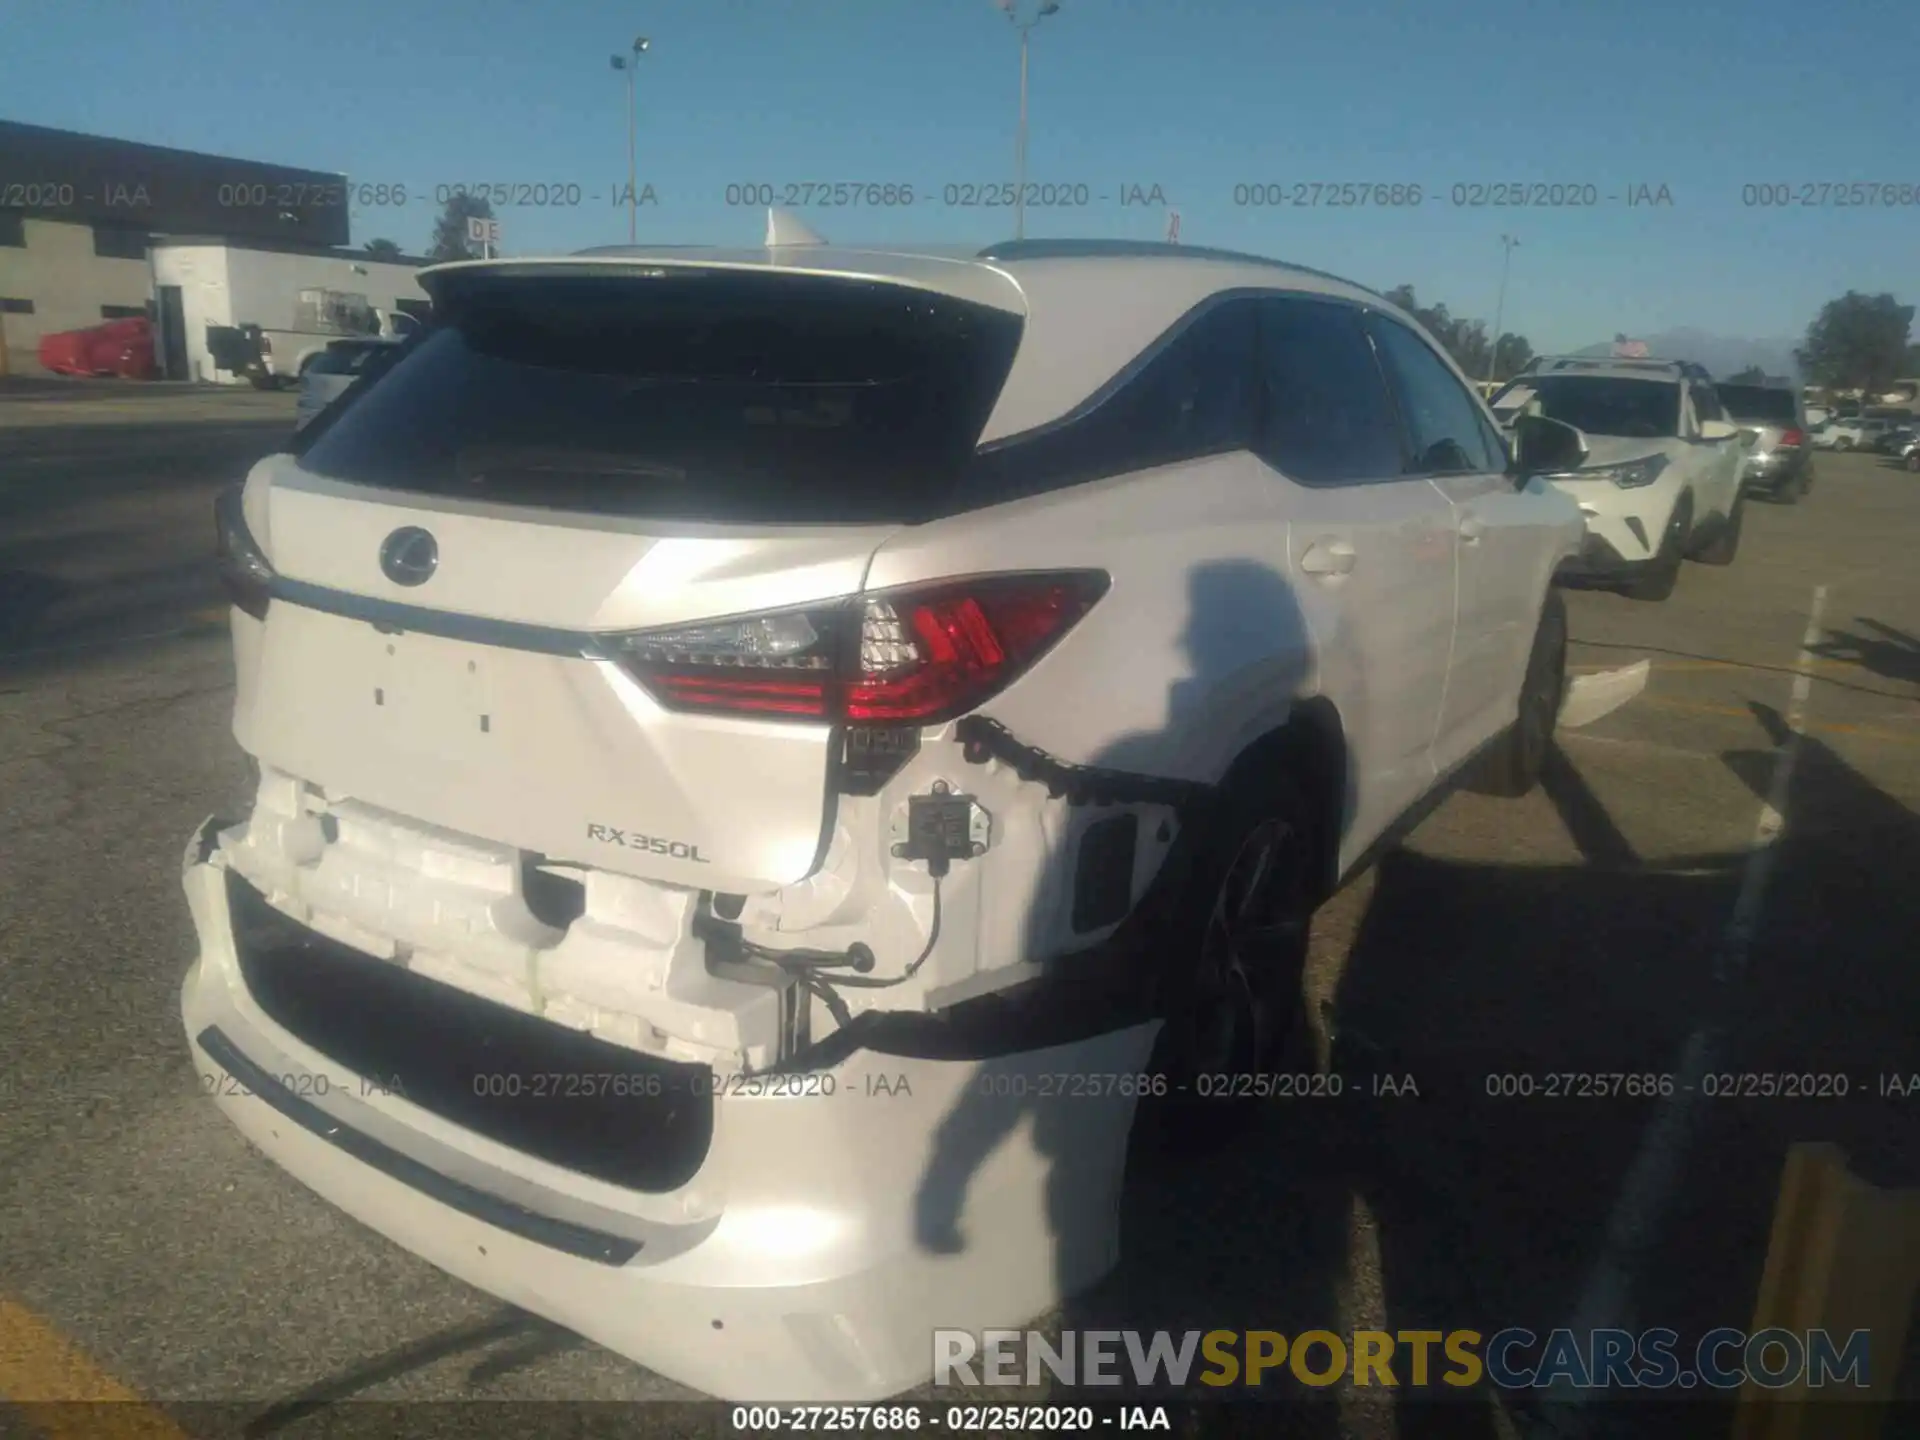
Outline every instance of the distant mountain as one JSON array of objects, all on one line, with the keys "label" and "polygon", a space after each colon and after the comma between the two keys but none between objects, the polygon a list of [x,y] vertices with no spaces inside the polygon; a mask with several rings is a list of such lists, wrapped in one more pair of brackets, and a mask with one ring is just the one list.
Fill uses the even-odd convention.
[{"label": "distant mountain", "polygon": [[[1770,376],[1798,377],[1799,370],[1792,354],[1798,342],[1788,338],[1756,339],[1720,336],[1688,327],[1630,337],[1645,343],[1652,358],[1688,360],[1702,365],[1716,378],[1723,379],[1751,366],[1757,366]],[[1574,354],[1603,356],[1611,353],[1611,340],[1580,348]]]}]

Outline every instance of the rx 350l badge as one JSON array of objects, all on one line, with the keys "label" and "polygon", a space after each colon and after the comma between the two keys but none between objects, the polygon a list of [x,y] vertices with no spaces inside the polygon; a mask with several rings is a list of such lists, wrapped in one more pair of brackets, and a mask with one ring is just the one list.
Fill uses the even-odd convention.
[{"label": "rx 350l badge", "polygon": [[422,528],[409,526],[398,529],[391,533],[382,544],[379,557],[383,573],[396,584],[411,587],[425,583],[436,571],[438,560],[437,542],[431,533]]},{"label": "rx 350l badge", "polygon": [[649,836],[599,824],[587,824],[587,834],[589,839],[694,863],[709,863],[695,844],[666,838]]}]

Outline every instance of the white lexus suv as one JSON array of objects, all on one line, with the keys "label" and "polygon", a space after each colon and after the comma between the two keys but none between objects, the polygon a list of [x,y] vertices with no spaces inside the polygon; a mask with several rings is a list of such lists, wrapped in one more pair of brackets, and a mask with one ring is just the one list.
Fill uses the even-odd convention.
[{"label": "white lexus suv", "polygon": [[1540,359],[1492,398],[1497,414],[1546,416],[1579,429],[1589,454],[1585,465],[1554,481],[1580,504],[1588,532],[1579,558],[1562,571],[1562,579],[1612,585],[1637,598],[1662,601],[1671,594],[1685,558],[1716,565],[1732,564],[1738,548],[1743,515],[1741,478],[1750,442],[1726,415],[1705,369],[1685,362],[1578,356]]},{"label": "white lexus suv", "polygon": [[1581,538],[1577,507],[1539,477],[1582,459],[1570,428],[1528,419],[1510,448],[1472,387],[1412,319],[1367,289],[1283,263],[1174,246],[1036,241],[950,254],[846,249],[770,239],[761,250],[629,250],[444,265],[424,272],[435,321],[376,385],[355,386],[219,506],[237,672],[235,737],[260,770],[250,814],[209,820],[189,842],[184,877],[200,947],[181,999],[191,1050],[227,1115],[258,1148],[326,1198],[445,1270],[689,1385],[732,1399],[851,1400],[899,1393],[932,1373],[931,1329],[1019,1325],[1114,1264],[1121,1169],[1130,1138],[1176,1138],[1296,1067],[1307,922],[1319,900],[1468,774],[1519,793],[1537,776],[1563,693],[1565,614],[1550,578]]}]

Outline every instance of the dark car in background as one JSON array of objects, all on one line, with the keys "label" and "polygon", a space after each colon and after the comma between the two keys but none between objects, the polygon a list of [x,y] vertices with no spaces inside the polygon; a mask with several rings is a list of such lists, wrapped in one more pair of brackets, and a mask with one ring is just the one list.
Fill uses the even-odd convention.
[{"label": "dark car in background", "polygon": [[1917,432],[1914,424],[1909,421],[1893,421],[1889,427],[1872,438],[1870,448],[1876,453],[1895,456],[1901,456],[1906,448],[1916,437]]},{"label": "dark car in background", "polygon": [[1796,391],[1785,387],[1723,383],[1716,387],[1725,410],[1744,435],[1752,436],[1752,445],[1743,468],[1743,488],[1749,493],[1758,493],[1786,503],[1794,503],[1810,489],[1812,476],[1808,430],[1802,399]]}]

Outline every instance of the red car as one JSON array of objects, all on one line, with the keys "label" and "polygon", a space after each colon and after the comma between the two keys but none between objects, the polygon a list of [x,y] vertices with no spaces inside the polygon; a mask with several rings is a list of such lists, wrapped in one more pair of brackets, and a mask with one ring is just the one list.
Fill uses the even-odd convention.
[{"label": "red car", "polygon": [[46,335],[40,341],[38,354],[41,365],[54,373],[82,376],[111,376],[130,379],[155,379],[157,372],[152,326],[148,318],[136,316],[109,321],[89,328]]}]

